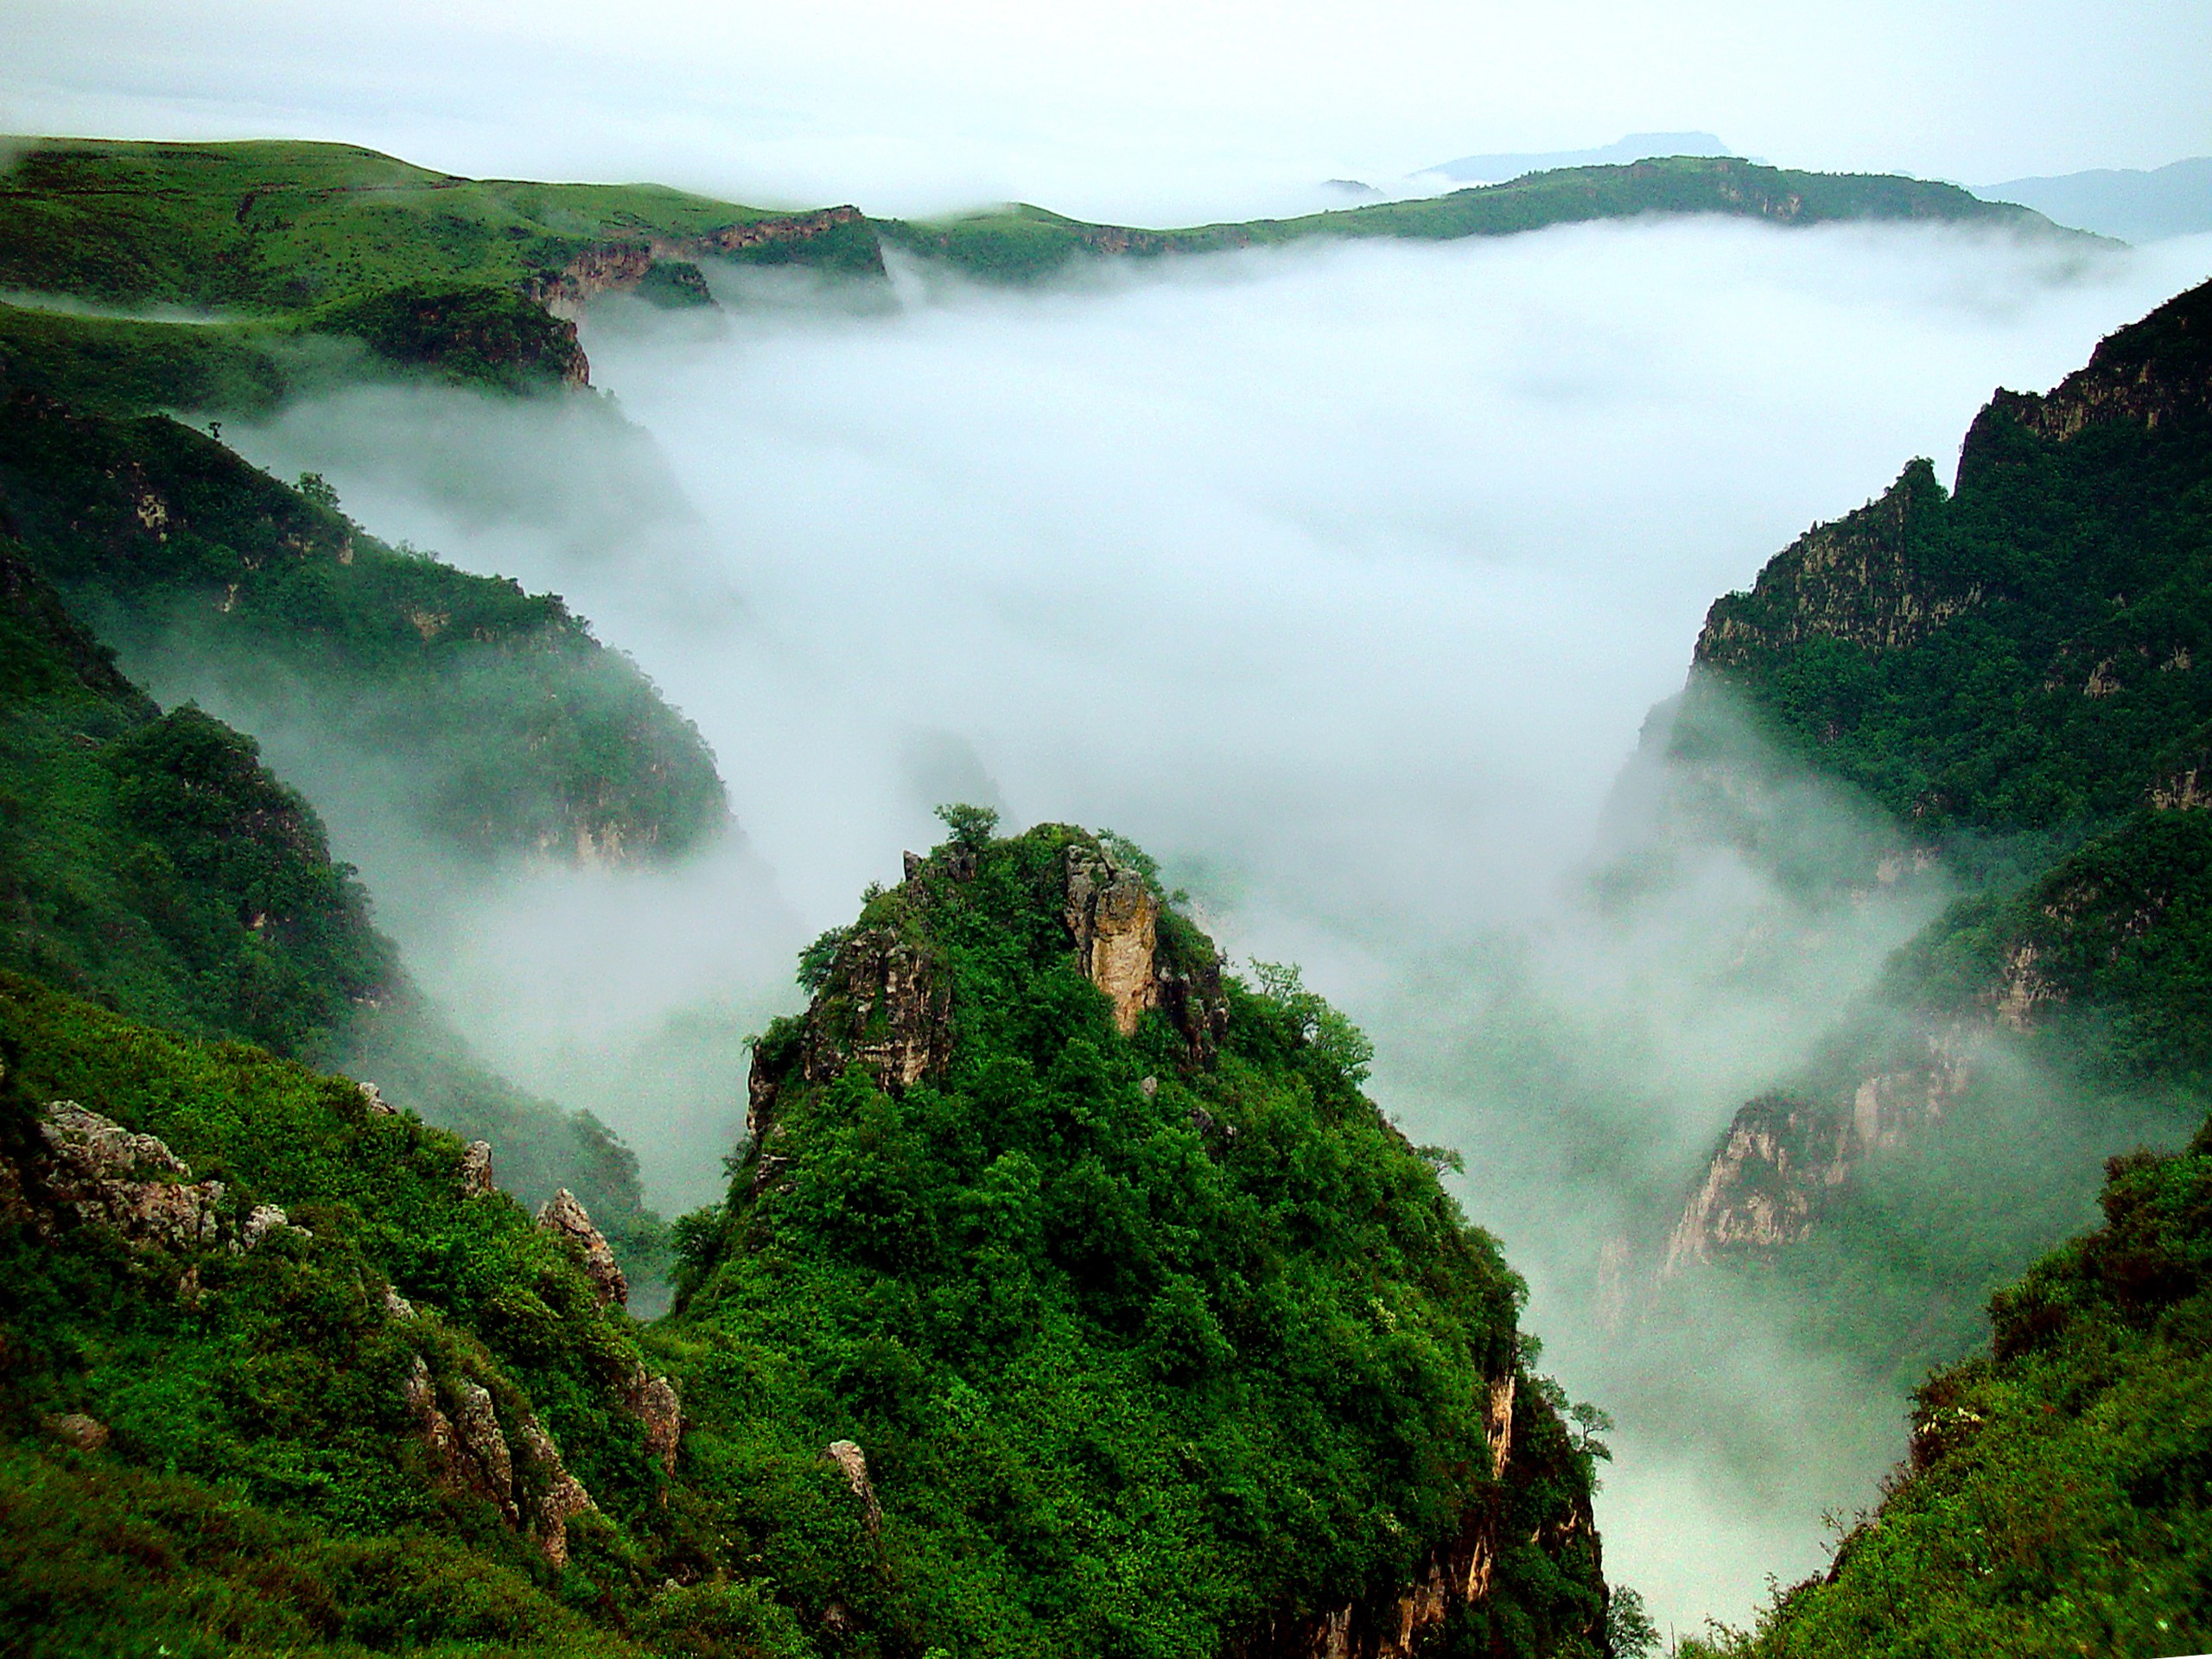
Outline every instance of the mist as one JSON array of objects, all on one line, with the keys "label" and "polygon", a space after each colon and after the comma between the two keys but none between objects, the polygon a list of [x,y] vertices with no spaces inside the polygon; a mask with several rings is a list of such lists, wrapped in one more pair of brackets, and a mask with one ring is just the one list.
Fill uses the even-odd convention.
[{"label": "mist", "polygon": [[[1374,1094],[1413,1138],[1463,1152],[1462,1198],[1528,1278],[1548,1367],[1622,1420],[1600,1511],[1610,1573],[1645,1591],[1662,1626],[1745,1617],[1771,1572],[1786,1582],[1820,1564],[1822,1511],[1862,1504],[1903,1445],[1899,1405],[1739,1299],[1698,1288],[1691,1316],[1657,1330],[1607,1312],[1608,1246],[1649,1233],[1743,1098],[1789,1069],[1945,896],[1941,880],[1802,890],[1725,845],[1683,844],[1666,878],[1626,903],[1599,903],[1589,875],[1611,849],[1652,833],[1645,718],[1681,688],[1704,609],[1802,530],[1878,494],[1916,454],[1948,473],[1966,424],[1995,385],[2042,389],[2079,364],[2099,336],[2212,270],[2212,238],[2109,253],[1920,227],[1778,232],[1751,224],[1677,222],[1575,227],[1494,242],[1300,247],[1105,272],[1036,292],[987,291],[903,264],[887,285],[825,286],[789,273],[710,272],[721,310],[677,315],[603,301],[583,331],[601,397],[516,404],[426,387],[353,390],[225,435],[276,473],[322,472],[371,530],[563,594],[702,727],[728,780],[741,833],[672,872],[448,864],[410,837],[370,766],[249,685],[215,682],[183,651],[128,664],[166,698],[193,693],[260,737],[271,763],[321,805],[422,980],[487,1056],[530,1089],[597,1112],[637,1148],[652,1198],[670,1211],[716,1199],[743,1116],[743,1035],[798,1001],[792,954],[938,834],[930,808],[951,798],[1127,833],[1156,855],[1236,957],[1294,960],[1377,1040]],[[1840,792],[1790,784],[1787,835],[1816,849],[1879,838],[1879,820]]]}]

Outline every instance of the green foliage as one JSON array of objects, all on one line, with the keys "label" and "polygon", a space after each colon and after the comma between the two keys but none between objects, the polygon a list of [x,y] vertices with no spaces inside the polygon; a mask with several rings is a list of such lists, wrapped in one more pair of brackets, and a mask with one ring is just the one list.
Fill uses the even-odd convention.
[{"label": "green foliage", "polygon": [[1422,200],[1379,203],[1298,218],[1158,231],[1085,223],[1024,204],[938,222],[880,221],[884,238],[947,262],[981,279],[1006,283],[1034,281],[1058,274],[1078,259],[1103,255],[1147,257],[1274,245],[1313,238],[1389,237],[1427,240],[1512,234],[1563,224],[1658,213],[1724,214],[1793,226],[1859,219],[1982,223],[2064,235],[2039,215],[2012,205],[1984,202],[1957,187],[1888,175],[1824,175],[1777,169],[1734,158],[1654,158],[1630,165],[1559,169]]},{"label": "green foliage", "polygon": [[311,325],[319,331],[360,339],[380,358],[402,365],[434,368],[445,379],[510,391],[527,391],[583,381],[587,370],[573,323],[557,318],[525,296],[504,287],[419,282],[345,298],[315,310]]},{"label": "green foliage", "polygon": [[[458,1138],[406,1117],[374,1114],[353,1083],[308,1071],[241,1045],[207,1045],[136,1025],[11,976],[0,976],[0,1147],[15,1195],[0,1221],[0,1507],[10,1514],[0,1576],[10,1629],[51,1628],[56,1653],[180,1633],[195,1652],[247,1641],[393,1648],[501,1641],[558,1651],[623,1651],[564,1610],[639,1592],[639,1554],[662,1547],[666,1483],[620,1396],[639,1357],[625,1320],[599,1313],[576,1263],[504,1195],[462,1196]],[[42,1208],[29,1160],[35,1115],[55,1098],[84,1102],[135,1131],[160,1136],[200,1180],[222,1183],[219,1211],[231,1227],[255,1204],[280,1205],[296,1227],[243,1254],[222,1247],[149,1249]],[[583,1522],[566,1576],[554,1573],[482,1497],[435,1478],[402,1385],[412,1355],[428,1356],[432,1376],[480,1382],[507,1415],[535,1412],[604,1516]],[[88,1414],[111,1432],[102,1452],[64,1452],[40,1427],[60,1413]],[[91,1587],[116,1573],[130,1581],[126,1594],[96,1597]],[[415,1305],[410,1314],[387,1305],[386,1286]]]},{"label": "green foliage", "polygon": [[127,420],[84,415],[38,393],[18,391],[0,403],[0,508],[16,523],[27,555],[111,641],[135,653],[190,658],[201,678],[318,723],[364,763],[402,764],[415,828],[476,851],[589,846],[678,852],[719,831],[728,820],[726,798],[702,739],[626,657],[604,650],[554,595],[530,595],[512,580],[477,576],[386,546],[343,518],[334,505],[272,480],[207,437],[161,416]]},{"label": "green foliage", "polygon": [[838,953],[853,931],[849,927],[834,927],[825,931],[801,950],[798,955],[795,982],[810,993],[819,990],[826,982]]},{"label": "green foliage", "polygon": [[[702,1495],[742,1529],[741,1549],[810,1618],[836,1603],[863,1632],[857,1651],[940,1647],[950,1652],[1211,1655],[1266,1624],[1403,1584],[1492,1490],[1479,1410],[1487,1380],[1516,1368],[1520,1287],[1487,1235],[1466,1224],[1424,1160],[1357,1091],[1367,1044],[1288,969],[1269,969],[1257,991],[1230,982],[1227,1036],[1213,1065],[1193,1064],[1185,1037],[1156,1013],[1125,1039],[1076,963],[1061,912],[1067,850],[1088,838],[1056,825],[994,840],[976,817],[945,814],[955,837],[902,887],[871,899],[863,920],[910,942],[947,983],[957,1036],[947,1071],[888,1093],[857,1067],[825,1084],[799,1078],[800,1021],[779,1021],[758,1039],[756,1076],[780,1077],[766,1139],[738,1166],[728,1204],[678,1222],[679,1315]],[[1563,1424],[1564,1399],[1524,1378],[1505,1493],[1521,1539],[1586,1511],[1594,1445]],[[1565,1651],[1599,1619],[1595,1564],[1564,1545],[1527,1551],[1510,1596],[1534,1646],[1484,1651]],[[875,1529],[821,1453],[836,1438],[862,1446],[883,1517]]]},{"label": "green foliage", "polygon": [[996,810],[963,804],[940,804],[933,812],[946,827],[953,845],[972,851],[988,844],[997,827],[999,817]]},{"label": "green foliage", "polygon": [[1916,1395],[1912,1471],[1840,1545],[1833,1573],[1780,1596],[1753,1631],[1713,1650],[1797,1659],[1969,1651],[1993,1654],[2196,1651],[2212,1643],[2212,1144],[2203,1137],[2187,1154],[2114,1159],[2102,1198],[2106,1225],[2050,1257],[1993,1303],[1994,1354],[1934,1376]]}]

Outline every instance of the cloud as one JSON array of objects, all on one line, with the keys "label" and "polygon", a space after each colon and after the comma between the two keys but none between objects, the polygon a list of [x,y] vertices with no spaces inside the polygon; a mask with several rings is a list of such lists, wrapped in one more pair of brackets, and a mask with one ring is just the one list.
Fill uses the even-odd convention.
[{"label": "cloud", "polygon": [[[2212,241],[2089,257],[1930,228],[1783,232],[1736,223],[1579,227],[1498,242],[1312,247],[1110,270],[1034,292],[984,292],[901,265],[890,291],[823,290],[788,275],[715,272],[721,314],[679,318],[610,302],[588,318],[585,340],[608,403],[503,404],[432,390],[354,391],[226,435],[276,472],[321,471],[376,530],[559,592],[640,662],[715,745],[747,840],[674,873],[453,874],[390,838],[344,783],[355,758],[230,708],[323,804],[423,976],[490,1054],[529,1086],[600,1112],[637,1145],[657,1196],[678,1207],[713,1196],[741,1100],[741,1033],[796,1000],[791,954],[935,836],[933,797],[1122,830],[1161,857],[1238,954],[1295,959],[1377,1038],[1379,1096],[1416,1138],[1465,1150],[1471,1212],[1504,1236],[1567,1384],[1622,1415],[1624,1465],[1604,1503],[1609,1558],[1685,1629],[1707,1608],[1738,1618],[1770,1567],[1813,1560],[1820,1508],[1864,1494],[1895,1446],[1894,1406],[1725,1302],[1690,1328],[1611,1347],[1592,1316],[1599,1252],[1662,1210],[1739,1099],[1795,1060],[1936,895],[1865,901],[1791,893],[1725,846],[1682,848],[1672,879],[1624,910],[1580,897],[1603,812],[1649,709],[1679,689],[1704,607],[1805,527],[1876,495],[1916,453],[1948,462],[1993,385],[2049,385],[2109,329],[2206,273]],[[1866,832],[1860,809],[1807,785],[1793,821],[1815,842]],[[1679,1548],[1681,1506],[1713,1518],[1706,1552]]]}]

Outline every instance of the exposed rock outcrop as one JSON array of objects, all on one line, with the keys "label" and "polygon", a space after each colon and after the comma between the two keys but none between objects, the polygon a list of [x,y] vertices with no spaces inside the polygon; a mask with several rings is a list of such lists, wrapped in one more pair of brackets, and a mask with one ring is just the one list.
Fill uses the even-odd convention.
[{"label": "exposed rock outcrop", "polygon": [[670,1377],[650,1374],[641,1363],[632,1363],[622,1390],[623,1408],[645,1428],[646,1450],[659,1463],[665,1474],[674,1475],[683,1423],[679,1396]]},{"label": "exposed rock outcrop", "polygon": [[512,1438],[502,1426],[493,1391],[469,1377],[448,1378],[443,1398],[426,1358],[416,1352],[401,1380],[401,1393],[435,1479],[449,1489],[479,1497],[495,1506],[510,1527],[532,1535],[550,1563],[558,1567],[568,1561],[568,1521],[595,1506],[587,1489],[567,1470],[556,1446],[535,1414],[525,1411],[514,1415]]},{"label": "exposed rock outcrop", "polygon": [[801,1074],[809,1082],[828,1082],[857,1064],[887,1090],[904,1089],[950,1061],[951,1044],[951,992],[944,974],[920,945],[905,939],[890,925],[857,931],[840,949],[823,990],[808,1013],[801,1054]]},{"label": "exposed rock outcrop", "polygon": [[564,1187],[544,1203],[536,1214],[537,1229],[574,1248],[585,1276],[592,1286],[598,1306],[627,1306],[628,1281],[607,1240],[591,1220],[583,1205]]},{"label": "exposed rock outcrop", "polygon": [[1916,460],[1884,496],[1834,523],[1815,526],[1766,565],[1750,593],[1726,594],[1712,606],[1693,654],[1696,664],[1726,670],[1770,657],[1813,639],[1830,639],[1875,652],[1907,649],[1982,601],[1979,585],[1948,586],[1925,575],[1914,558],[1914,541],[1923,519],[1940,508],[1945,495],[1929,462]]},{"label": "exposed rock outcrop", "polygon": [[1066,852],[1065,918],[1074,939],[1078,959],[1088,979],[1109,997],[1117,1029],[1126,1037],[1134,1033],[1145,1012],[1160,1005],[1155,970],[1159,905],[1144,880],[1135,873],[1120,870],[1102,849],[1078,843]]},{"label": "exposed rock outcrop", "polygon": [[87,1414],[73,1412],[46,1418],[46,1427],[59,1440],[79,1451],[94,1452],[106,1446],[111,1433],[106,1426]]},{"label": "exposed rock outcrop", "polygon": [[1814,1101],[1782,1093],[1762,1096],[1739,1109],[1668,1238],[1663,1272],[1735,1254],[1764,1252],[1802,1240],[1812,1228],[1827,1196],[1844,1185],[1867,1156],[1900,1143],[1942,1119],[1971,1080],[1988,1024],[1977,1019],[1929,1023],[1912,1039],[1920,1052],[1897,1054],[1888,1068],[1863,1077],[1841,1095]]},{"label": "exposed rock outcrop", "polygon": [[568,1522],[576,1516],[597,1508],[586,1488],[566,1469],[556,1447],[535,1415],[525,1414],[517,1426],[515,1440],[540,1489],[531,1503],[531,1529],[550,1565],[564,1567],[569,1560]]},{"label": "exposed rock outcrop", "polygon": [[464,1150],[457,1174],[458,1189],[463,1198],[489,1194],[494,1188],[491,1145],[480,1140],[468,1142]]},{"label": "exposed rock outcrop", "polygon": [[109,1118],[67,1100],[49,1104],[37,1124],[46,1153],[33,1177],[48,1208],[84,1224],[105,1224],[137,1246],[170,1249],[213,1245],[220,1242],[223,1183],[213,1180],[193,1182],[189,1167],[157,1137],[131,1133]]},{"label": "exposed rock outcrop", "polygon": [[[810,245],[834,238],[874,241],[865,217],[855,207],[840,206],[812,213],[768,216],[728,225],[694,237],[657,237],[594,245],[575,256],[557,273],[532,279],[524,291],[556,316],[574,321],[591,299],[607,292],[635,292],[651,283],[657,267],[691,265],[705,258],[735,257],[757,258],[769,250],[798,256]],[[874,254],[874,270],[881,272],[880,255]]]},{"label": "exposed rock outcrop", "polygon": [[882,1516],[880,1507],[869,1477],[863,1452],[856,1443],[846,1439],[830,1442],[824,1450],[824,1459],[840,1469],[854,1497],[861,1504],[864,1526],[872,1535],[880,1530]]},{"label": "exposed rock outcrop", "polygon": [[2101,422],[2126,421],[2152,429],[2186,419],[2212,416],[2212,285],[2201,285],[2176,297],[2099,343],[2088,363],[2046,395],[1999,391],[1974,422],[1962,448],[1959,474],[1962,486],[1986,465],[2002,465],[2004,427],[2014,426],[2045,442],[2066,443]]}]

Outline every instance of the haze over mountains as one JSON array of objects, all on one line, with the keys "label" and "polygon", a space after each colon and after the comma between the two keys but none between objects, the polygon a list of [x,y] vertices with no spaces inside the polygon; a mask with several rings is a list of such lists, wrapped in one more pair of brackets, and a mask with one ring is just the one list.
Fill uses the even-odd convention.
[{"label": "haze over mountains", "polygon": [[1985,199],[2014,201],[2034,208],[2060,223],[2133,242],[2146,242],[2212,231],[2212,157],[2196,157],[2154,169],[2094,169],[2050,177],[2025,178],[1976,188]]}]

